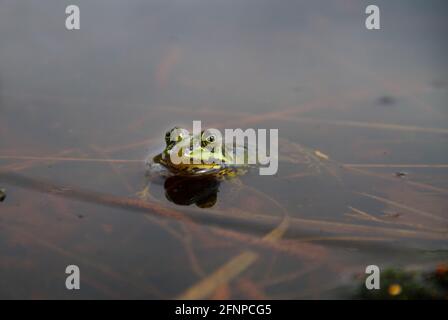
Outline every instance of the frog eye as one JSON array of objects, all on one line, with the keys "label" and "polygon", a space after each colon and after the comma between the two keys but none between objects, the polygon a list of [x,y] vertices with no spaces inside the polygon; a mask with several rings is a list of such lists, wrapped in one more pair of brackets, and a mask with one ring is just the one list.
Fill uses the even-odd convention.
[{"label": "frog eye", "polygon": [[204,148],[208,146],[216,141],[216,136],[212,134],[211,135],[204,137],[203,138],[202,143],[201,141],[201,146]]},{"label": "frog eye", "polygon": [[171,135],[169,131],[167,133],[166,131],[165,138],[166,145],[169,145],[171,141]]},{"label": "frog eye", "polygon": [[170,144],[172,142],[179,142],[185,138],[187,134],[184,133],[181,128],[177,127],[175,127],[169,131],[166,132],[165,136],[165,140],[167,144]]}]

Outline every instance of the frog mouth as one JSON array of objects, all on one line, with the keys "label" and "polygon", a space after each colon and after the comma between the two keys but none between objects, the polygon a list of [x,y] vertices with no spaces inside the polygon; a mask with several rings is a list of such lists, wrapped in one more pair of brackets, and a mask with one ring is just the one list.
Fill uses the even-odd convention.
[{"label": "frog mouth", "polygon": [[225,166],[209,164],[189,164],[179,165],[167,164],[167,168],[175,174],[183,176],[201,176],[210,175],[210,176],[218,174],[227,168]]}]

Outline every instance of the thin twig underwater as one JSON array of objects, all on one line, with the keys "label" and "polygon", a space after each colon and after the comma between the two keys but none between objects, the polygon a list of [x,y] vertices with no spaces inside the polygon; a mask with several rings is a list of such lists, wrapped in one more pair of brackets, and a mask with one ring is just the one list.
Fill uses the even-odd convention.
[{"label": "thin twig underwater", "polygon": [[[173,219],[189,223],[196,223],[252,233],[257,232],[267,232],[273,229],[281,223],[282,217],[256,214],[234,214],[230,212],[226,213],[211,209],[206,210],[190,208],[181,212],[161,203],[101,193],[74,187],[59,185],[43,180],[26,177],[18,174],[0,171],[0,177],[3,182],[44,193],[52,194],[81,201],[104,205]],[[362,233],[366,235],[379,236],[396,239],[403,238],[430,240],[448,240],[448,232],[432,232],[408,229],[389,228],[329,221],[289,217],[289,236],[295,238],[303,231],[327,232],[331,234],[342,234],[347,235],[353,233]],[[224,235],[230,233],[219,231]]]}]

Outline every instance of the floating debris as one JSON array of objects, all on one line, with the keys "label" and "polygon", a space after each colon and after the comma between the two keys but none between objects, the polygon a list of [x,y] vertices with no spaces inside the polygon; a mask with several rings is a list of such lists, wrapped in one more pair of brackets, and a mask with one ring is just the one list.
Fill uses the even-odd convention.
[{"label": "floating debris", "polygon": [[408,174],[407,172],[403,172],[399,171],[400,172],[396,172],[395,175],[396,176],[401,178],[407,176]]},{"label": "floating debris", "polygon": [[0,202],[3,202],[6,198],[6,191],[5,189],[1,189],[0,187]]},{"label": "floating debris", "polygon": [[393,211],[383,211],[383,215],[384,217],[393,218],[398,218],[403,214]]},{"label": "floating debris", "polygon": [[442,89],[447,87],[447,82],[443,80],[439,79],[438,79],[431,81],[431,86],[434,88],[438,89]]},{"label": "floating debris", "polygon": [[397,101],[397,99],[392,96],[384,95],[386,96],[380,96],[382,97],[378,98],[377,103],[378,105],[387,106],[395,105]]},{"label": "floating debris", "polygon": [[318,150],[315,150],[314,152],[317,157],[324,160],[329,160],[329,156]]}]

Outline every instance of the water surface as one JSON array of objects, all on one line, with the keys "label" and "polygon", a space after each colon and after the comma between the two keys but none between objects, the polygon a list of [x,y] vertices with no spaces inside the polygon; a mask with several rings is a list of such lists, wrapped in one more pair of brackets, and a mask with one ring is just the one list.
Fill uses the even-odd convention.
[{"label": "water surface", "polygon": [[[65,30],[65,4],[58,1],[20,1],[4,0],[0,2],[0,186],[8,192],[0,207],[0,298],[176,298],[203,281],[212,281],[214,273],[236,260],[238,266],[245,263],[248,251],[254,253],[248,266],[200,298],[350,298],[354,277],[372,263],[384,268],[430,268],[447,260],[448,194],[448,147],[446,11],[445,1],[375,1],[381,9],[381,31],[369,31],[363,26],[367,1],[196,1],[73,1],[81,8],[81,30]],[[161,150],[165,131],[175,125],[190,127],[193,120],[201,120],[204,126],[223,128],[278,128],[280,138],[322,152],[333,161],[318,174],[310,175],[307,167],[282,160],[277,176],[245,175],[239,184],[224,181],[218,186],[217,204],[209,209],[176,204],[167,199],[163,183],[151,186],[153,200],[146,205],[134,201],[146,182],[143,161],[148,154]],[[81,269],[82,289],[74,293],[65,289],[65,266],[76,263]],[[261,240],[287,217],[291,218],[285,234],[270,246]],[[403,178],[396,177],[395,172],[408,173]],[[287,148],[282,156],[295,154]]]}]

